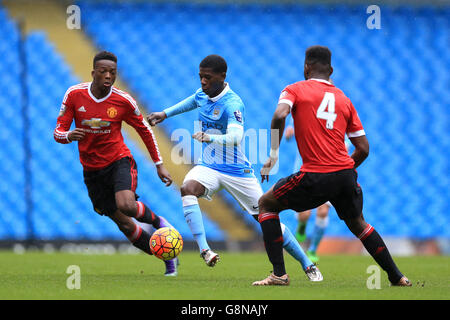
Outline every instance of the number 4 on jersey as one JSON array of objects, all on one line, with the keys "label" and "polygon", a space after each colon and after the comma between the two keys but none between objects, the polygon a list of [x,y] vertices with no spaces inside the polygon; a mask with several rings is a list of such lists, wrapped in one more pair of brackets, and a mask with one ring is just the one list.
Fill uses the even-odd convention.
[{"label": "number 4 on jersey", "polygon": [[326,92],[322,101],[318,109],[317,110],[317,118],[327,120],[326,124],[326,128],[329,129],[333,129],[333,125],[335,120],[336,120],[337,115],[335,112],[335,97],[333,93],[327,92]]}]

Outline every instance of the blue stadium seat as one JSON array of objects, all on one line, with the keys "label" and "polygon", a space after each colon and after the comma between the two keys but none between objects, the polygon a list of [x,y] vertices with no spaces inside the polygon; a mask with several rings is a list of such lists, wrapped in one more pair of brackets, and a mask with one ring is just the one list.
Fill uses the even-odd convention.
[{"label": "blue stadium seat", "polygon": [[[443,109],[449,104],[448,81],[449,55],[448,51],[449,21],[449,10],[429,7],[383,7],[383,23],[381,31],[365,29],[365,6],[272,5],[150,4],[108,4],[105,10],[111,10],[116,18],[100,24],[96,18],[106,7],[81,0],[80,5],[87,11],[86,24],[90,35],[99,47],[125,54],[119,56],[121,71],[149,110],[158,110],[171,105],[191,94],[198,88],[197,69],[199,61],[207,54],[220,53],[227,59],[229,66],[228,79],[233,89],[240,94],[246,104],[247,128],[268,128],[279,92],[285,85],[301,79],[304,50],[310,45],[320,43],[330,46],[334,54],[334,81],[352,99],[363,121],[372,149],[369,159],[359,170],[361,183],[365,192],[365,214],[381,232],[396,235],[427,237],[443,232],[433,221],[449,221],[444,212],[439,212],[440,204],[448,201],[448,179],[443,172],[448,172],[448,115]],[[196,114],[192,113],[171,119],[163,124],[169,135],[178,128],[193,130],[192,122],[196,120]],[[281,168],[277,178],[291,174],[291,162],[296,153],[294,144],[283,144],[283,154],[287,160],[280,159]],[[349,235],[345,226],[336,219],[337,225],[329,228],[328,235]],[[407,217],[416,210],[425,216],[423,224],[414,223]],[[112,25],[117,26],[117,33],[108,37],[101,30]],[[291,228],[295,228],[295,219],[283,215]],[[391,227],[391,223],[404,223],[404,230]],[[258,171],[264,159],[258,159],[254,169]],[[429,189],[430,194],[422,198],[423,189]],[[205,21],[217,21],[204,28]],[[221,28],[221,22],[227,21],[227,28]],[[231,204],[235,200],[223,193]],[[323,16],[327,16],[327,24],[322,23]],[[235,210],[242,211],[236,203]]]},{"label": "blue stadium seat", "polygon": [[[364,215],[383,235],[425,238],[437,236],[450,237],[450,217],[443,208],[449,201],[450,116],[447,109],[450,104],[450,53],[448,40],[450,36],[450,9],[446,7],[383,6],[382,29],[367,30],[365,7],[344,5],[207,4],[98,2],[79,1],[83,14],[84,28],[97,47],[115,52],[119,58],[120,74],[147,111],[157,111],[169,106],[192,94],[199,87],[198,64],[204,56],[213,53],[222,54],[228,61],[228,80],[232,89],[241,96],[246,106],[246,128],[268,129],[279,93],[288,84],[302,79],[304,50],[310,45],[321,44],[329,46],[333,52],[333,80],[352,100],[358,111],[371,145],[371,153],[368,159],[358,170],[365,197]],[[78,81],[43,32],[34,32],[27,39],[28,60],[34,65],[29,74],[32,125],[31,134],[38,138],[32,142],[34,176],[33,189],[35,196],[35,228],[39,237],[52,239],[62,237],[100,239],[105,237],[124,239],[115,226],[93,212],[82,181],[81,167],[78,161],[76,145],[57,145],[51,135],[62,97],[66,89]],[[4,162],[0,172],[0,191],[6,200],[0,202],[2,212],[16,212],[13,216],[5,214],[0,216],[0,239],[26,237],[24,204],[17,208],[25,182],[21,168],[25,157],[21,148],[23,127],[20,117],[20,89],[17,47],[17,27],[0,6],[0,80],[8,87],[0,97],[0,104],[10,106],[0,109],[0,143],[6,147],[0,149],[0,155]],[[139,194],[157,213],[170,216],[173,223],[187,239],[193,239],[182,215],[179,193],[175,187],[163,189],[153,167],[133,144],[127,140],[139,165]],[[293,160],[297,153],[295,143],[283,142],[279,172],[263,187],[266,191],[276,180],[291,173]],[[162,126],[170,136],[176,129],[183,128],[193,132],[196,111],[164,121]],[[352,236],[332,208],[328,236]],[[238,206],[235,200],[224,192],[220,192],[258,233],[259,225]],[[206,217],[205,223],[210,239],[224,240],[226,235]],[[282,221],[295,231],[296,221],[293,211],[282,213]],[[265,155],[258,155],[254,166],[256,174],[265,160]],[[37,170],[45,166],[49,170]]]},{"label": "blue stadium seat", "polygon": [[[32,186],[34,211],[33,216],[34,233],[36,238],[44,240],[61,239],[88,239],[93,240],[116,239],[126,239],[112,222],[103,217],[98,216],[93,210],[83,182],[82,169],[78,159],[78,151],[76,145],[58,145],[53,139],[53,131],[62,98],[68,87],[79,82],[71,73],[70,69],[48,40],[45,32],[33,32],[27,37],[26,45],[28,64],[33,65],[28,74],[31,125],[30,129],[31,145],[31,164],[33,172]],[[2,193],[0,225],[0,239],[24,239],[27,235],[23,194],[25,186],[23,169],[24,163],[24,153],[22,148],[23,130],[20,99],[19,64],[17,50],[17,38],[5,36],[6,41],[1,41],[0,50],[3,58],[0,64],[0,73],[7,88],[0,98],[0,102],[8,108],[0,108],[2,130],[0,140],[5,147],[1,149],[0,154],[3,161],[0,171],[0,189]],[[178,190],[173,187],[165,189],[157,176],[154,167],[131,141],[127,141],[139,165],[139,174],[140,178],[138,192],[143,200],[149,199],[148,203],[154,211],[165,215],[173,225],[179,229],[186,240],[191,240],[192,236],[186,226],[181,208],[181,201]],[[223,240],[225,236],[206,216],[205,221],[215,233],[215,240]],[[8,20],[1,20],[0,30],[7,30],[16,27]],[[0,16],[4,15],[4,10],[0,9]],[[150,194],[151,198],[146,198],[144,194]]]}]

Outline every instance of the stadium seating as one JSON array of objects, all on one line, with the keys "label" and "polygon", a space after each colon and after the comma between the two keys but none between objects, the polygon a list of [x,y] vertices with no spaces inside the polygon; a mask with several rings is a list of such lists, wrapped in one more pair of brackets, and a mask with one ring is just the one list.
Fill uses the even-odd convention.
[{"label": "stadium seating", "polygon": [[[359,113],[371,145],[371,155],[358,171],[365,198],[364,211],[366,219],[383,235],[423,238],[436,237],[450,237],[449,216],[444,208],[449,201],[450,116],[447,109],[450,104],[449,80],[450,60],[450,11],[448,7],[382,7],[381,30],[369,30],[366,26],[366,8],[361,6],[277,5],[251,5],[96,2],[80,1],[83,28],[98,47],[115,52],[118,57],[121,76],[148,110],[157,111],[169,106],[192,94],[199,87],[198,64],[204,56],[214,53],[224,56],[228,63],[228,80],[232,89],[241,96],[246,106],[246,129],[253,129],[267,137],[267,131],[280,91],[288,84],[302,79],[304,50],[312,44],[328,45],[333,52],[334,82],[351,98]],[[63,94],[68,87],[78,81],[43,33],[35,32],[29,36],[26,44],[29,62],[30,103],[34,205],[34,224],[36,236],[43,239],[123,239],[116,227],[93,212],[82,179],[81,166],[78,161],[76,145],[59,145],[53,141],[52,132]],[[25,157],[22,150],[23,128],[20,115],[20,93],[17,48],[17,29],[0,6],[0,78],[5,89],[0,98],[1,149],[0,186],[2,197],[0,204],[0,239],[22,239],[26,237],[25,208],[22,193],[25,183],[22,167]],[[192,238],[182,215],[179,194],[175,187],[154,191],[152,186],[160,184],[153,168],[131,141],[126,140],[139,165],[140,180],[138,192],[158,213],[179,212],[178,220],[172,222],[188,240]],[[263,187],[266,191],[277,179],[292,173],[292,164],[297,152],[294,142],[283,142],[278,173]],[[166,120],[162,125],[170,136],[178,127],[193,131],[197,113],[193,112]],[[344,236],[351,235],[332,209],[327,235]],[[226,235],[207,217],[205,222],[210,240],[224,240]],[[259,226],[224,192],[220,192],[255,229],[259,231]],[[293,231],[296,226],[295,216],[290,212],[283,212],[280,217]],[[257,154],[254,167],[257,174],[267,154]],[[263,139],[259,139],[258,146],[264,147]],[[246,143],[246,151],[250,150],[252,144]]]},{"label": "stadium seating", "polygon": [[[27,62],[30,67],[28,73],[30,117],[32,123],[30,127],[33,206],[33,216],[32,220],[36,239],[44,240],[64,239],[75,240],[90,239],[88,240],[125,239],[113,222],[96,214],[93,210],[83,181],[82,168],[78,158],[77,144],[61,145],[53,141],[53,131],[61,102],[65,92],[70,86],[80,82],[72,74],[70,69],[43,33],[34,31],[26,39]],[[4,58],[0,64],[0,70],[6,89],[0,97],[3,107],[0,112],[0,118],[3,129],[0,135],[2,146],[0,153],[3,163],[0,173],[0,189],[2,193],[0,224],[0,239],[24,239],[28,236],[23,191],[25,186],[23,169],[25,156],[22,148],[23,130],[21,113],[19,73],[19,63],[17,51],[17,27],[7,17],[4,10],[0,10],[2,37],[4,32],[6,42],[2,41],[0,45],[0,52]],[[179,192],[175,187],[165,188],[158,178],[153,164],[149,163],[138,147],[125,137],[127,143],[139,166],[139,181],[137,191],[143,201],[158,214],[171,217],[170,221],[180,232],[186,240],[191,240],[192,236],[184,220]],[[225,235],[213,222],[206,218],[204,223],[208,229],[211,240],[224,240]]]},{"label": "stadium seating", "polygon": [[[382,7],[381,29],[369,30],[366,25],[368,15],[364,6],[277,5],[273,4],[259,5],[136,3],[132,4],[80,1],[86,31],[99,47],[113,51],[119,56],[119,68],[132,89],[151,111],[155,111],[170,106],[191,94],[199,87],[198,64],[204,56],[214,53],[224,56],[229,64],[228,78],[231,88],[242,97],[246,106],[246,128],[267,129],[279,94],[285,85],[302,79],[304,50],[310,45],[321,44],[329,46],[333,50],[334,81],[352,100],[358,110],[371,145],[371,155],[359,170],[359,179],[365,194],[364,215],[381,233],[394,236],[431,237],[437,235],[448,237],[450,231],[445,226],[449,219],[444,208],[449,199],[449,136],[447,127],[449,123],[448,107],[450,100],[448,71],[450,66],[449,33],[449,7]],[[193,132],[196,111],[165,121],[164,126],[169,135],[179,127]],[[277,178],[290,174],[296,150],[293,142],[282,145],[282,156]],[[328,235],[351,235],[332,210]],[[282,220],[294,229],[296,221],[293,213],[282,213]],[[258,155],[254,170],[258,172],[266,157]],[[221,192],[238,211],[242,211],[227,193]],[[249,217],[248,222],[260,230]],[[262,185],[266,191],[271,184]]]}]

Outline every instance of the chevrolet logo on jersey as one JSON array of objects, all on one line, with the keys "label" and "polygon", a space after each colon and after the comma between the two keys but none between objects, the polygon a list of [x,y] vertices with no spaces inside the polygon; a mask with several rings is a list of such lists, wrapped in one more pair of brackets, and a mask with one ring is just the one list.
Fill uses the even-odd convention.
[{"label": "chevrolet logo on jersey", "polygon": [[106,127],[110,126],[110,122],[109,121],[105,121],[100,118],[92,118],[89,120],[83,120],[81,124],[84,125],[91,127],[93,129],[101,129],[102,127]]}]

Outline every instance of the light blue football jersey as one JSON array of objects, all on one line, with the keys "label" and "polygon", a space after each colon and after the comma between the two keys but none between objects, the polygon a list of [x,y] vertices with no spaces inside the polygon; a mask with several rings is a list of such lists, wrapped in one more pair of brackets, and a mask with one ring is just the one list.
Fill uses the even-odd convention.
[{"label": "light blue football jersey", "polygon": [[[244,127],[244,121],[245,107],[240,97],[230,89],[228,83],[227,86],[218,96],[211,98],[202,91],[201,87],[194,95],[195,102],[199,110],[199,120],[202,126],[202,131],[211,134],[226,134],[228,125],[240,126]],[[229,175],[243,177],[254,177],[254,171],[251,164],[242,151],[240,145],[228,146],[221,145],[214,143],[202,143],[202,154],[198,160],[198,164],[202,165]]]}]

